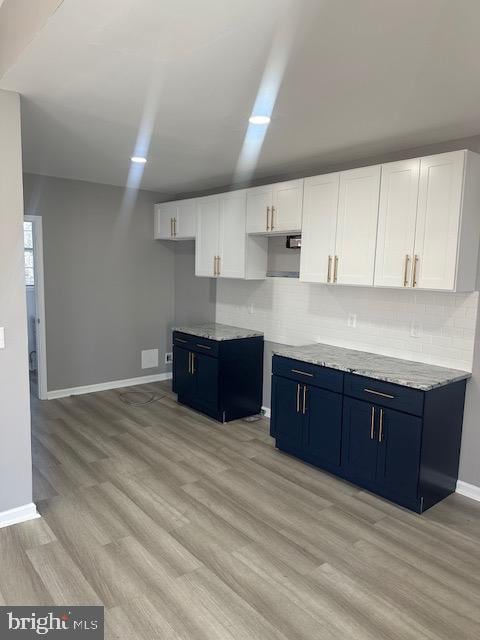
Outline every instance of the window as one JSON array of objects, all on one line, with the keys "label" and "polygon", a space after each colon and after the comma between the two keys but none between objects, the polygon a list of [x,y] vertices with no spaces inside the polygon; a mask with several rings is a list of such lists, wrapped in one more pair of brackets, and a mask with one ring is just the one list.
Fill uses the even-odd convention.
[{"label": "window", "polygon": [[28,286],[35,286],[34,268],[33,247],[33,222],[24,222],[24,251],[25,273],[25,284]]}]

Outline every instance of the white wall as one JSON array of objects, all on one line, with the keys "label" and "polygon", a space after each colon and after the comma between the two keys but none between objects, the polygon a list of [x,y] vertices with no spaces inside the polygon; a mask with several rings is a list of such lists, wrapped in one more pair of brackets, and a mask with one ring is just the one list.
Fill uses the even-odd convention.
[{"label": "white wall", "polygon": [[5,328],[6,349],[0,351],[0,520],[2,512],[31,503],[32,495],[29,389],[28,370],[26,303],[24,280],[22,168],[20,126],[20,102],[18,94],[0,90],[0,309],[0,326]]},{"label": "white wall", "polygon": [[[418,291],[328,286],[306,283],[290,278],[271,278],[258,282],[219,280],[217,284],[216,322],[263,330],[267,341],[298,345],[314,342],[321,342],[471,371],[474,349],[478,293],[462,294],[434,293]],[[357,328],[347,327],[349,314],[357,314]],[[411,337],[412,322],[420,331],[420,337]]]}]

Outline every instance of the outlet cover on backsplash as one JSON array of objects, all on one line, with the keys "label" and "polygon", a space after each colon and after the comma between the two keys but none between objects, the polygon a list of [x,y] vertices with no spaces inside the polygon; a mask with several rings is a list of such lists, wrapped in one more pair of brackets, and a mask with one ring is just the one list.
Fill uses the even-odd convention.
[{"label": "outlet cover on backsplash", "polygon": [[420,338],[422,335],[422,326],[419,322],[413,321],[411,324],[410,333],[411,337],[416,338]]},{"label": "outlet cover on backsplash", "polygon": [[153,368],[159,367],[158,366],[159,359],[158,354],[158,349],[152,349],[148,350],[142,350],[141,355],[141,365],[142,369]]},{"label": "outlet cover on backsplash", "polygon": [[353,313],[351,314],[349,314],[347,321],[347,326],[351,328],[356,328],[357,322],[357,315]]}]

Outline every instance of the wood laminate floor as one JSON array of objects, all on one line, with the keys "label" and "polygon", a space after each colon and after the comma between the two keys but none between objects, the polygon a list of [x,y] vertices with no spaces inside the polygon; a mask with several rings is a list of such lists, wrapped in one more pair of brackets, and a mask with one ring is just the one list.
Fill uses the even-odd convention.
[{"label": "wood laminate floor", "polygon": [[480,505],[456,494],[419,517],[275,450],[268,433],[268,422],[219,424],[176,404],[167,382],[141,387],[165,396],[147,407],[130,407],[120,401],[117,390],[45,402],[33,401],[34,496],[43,518],[0,530],[0,604],[104,604],[108,639],[177,640],[472,640],[480,638]]}]

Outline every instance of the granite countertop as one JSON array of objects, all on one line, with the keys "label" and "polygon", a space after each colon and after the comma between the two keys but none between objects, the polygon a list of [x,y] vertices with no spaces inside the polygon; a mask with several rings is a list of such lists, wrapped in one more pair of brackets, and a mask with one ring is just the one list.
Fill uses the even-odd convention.
[{"label": "granite countertop", "polygon": [[440,367],[433,365],[334,346],[320,343],[297,347],[291,346],[279,347],[273,350],[274,354],[339,370],[420,390],[425,391],[471,377],[471,373],[465,371]]},{"label": "granite countertop", "polygon": [[256,331],[238,327],[214,323],[193,326],[182,326],[174,327],[173,331],[177,331],[216,341],[220,341],[240,339],[260,336],[263,337],[263,332]]}]

